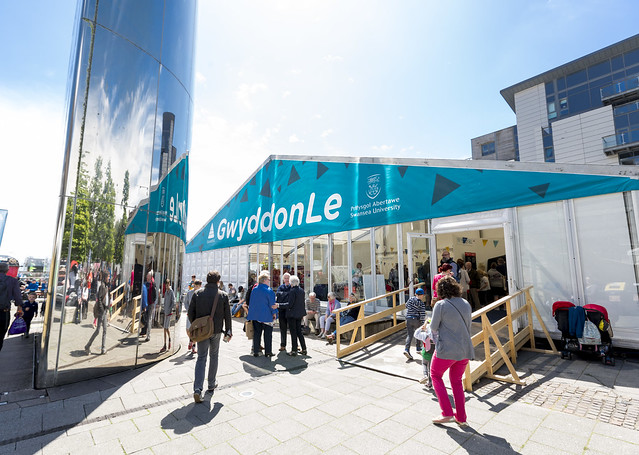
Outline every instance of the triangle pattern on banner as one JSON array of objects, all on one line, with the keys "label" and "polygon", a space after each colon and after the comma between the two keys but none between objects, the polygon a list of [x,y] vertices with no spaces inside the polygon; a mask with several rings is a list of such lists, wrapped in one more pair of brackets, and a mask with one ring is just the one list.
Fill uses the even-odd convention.
[{"label": "triangle pattern on banner", "polygon": [[247,202],[248,200],[248,189],[246,189],[240,201],[241,203],[243,202]]},{"label": "triangle pattern on banner", "polygon": [[497,246],[499,242],[499,240],[493,240],[494,247],[498,247]]},{"label": "triangle pattern on banner", "polygon": [[403,178],[406,172],[407,172],[408,166],[399,166],[398,169],[399,172],[401,177]]},{"label": "triangle pattern on banner", "polygon": [[546,182],[546,184],[537,185],[529,188],[531,190],[535,193],[542,198],[545,198],[546,194],[547,191],[550,184]]},{"label": "triangle pattern on banner", "polygon": [[436,174],[435,182],[432,199],[431,205],[433,205],[460,187],[460,184],[457,183],[444,177],[439,174]]},{"label": "triangle pattern on banner", "polygon": [[250,179],[249,185],[253,186],[256,185],[256,175],[254,175],[251,180]]},{"label": "triangle pattern on banner", "polygon": [[281,187],[280,185],[277,189],[278,193],[281,192]]},{"label": "triangle pattern on banner", "polygon": [[317,170],[317,177],[315,178],[319,179],[328,169],[328,167],[321,163],[318,163]]},{"label": "triangle pattern on banner", "polygon": [[267,178],[267,180],[262,188],[260,192],[260,195],[267,197],[271,197],[271,192],[269,180]]},{"label": "triangle pattern on banner", "polygon": [[292,183],[293,183],[300,179],[300,177],[296,170],[294,166],[292,166],[288,182],[289,187]]},{"label": "triangle pattern on banner", "polygon": [[484,239],[482,240],[483,246],[486,246],[488,241],[489,240]]},{"label": "triangle pattern on banner", "polygon": [[279,167],[283,165],[284,164],[282,160],[280,160],[278,166]]}]

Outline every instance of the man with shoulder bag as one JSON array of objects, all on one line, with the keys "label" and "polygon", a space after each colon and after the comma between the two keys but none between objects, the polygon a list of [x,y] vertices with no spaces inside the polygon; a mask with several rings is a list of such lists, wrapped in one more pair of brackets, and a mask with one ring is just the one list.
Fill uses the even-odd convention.
[{"label": "man with shoulder bag", "polygon": [[194,322],[199,318],[211,318],[212,330],[210,337],[197,341],[197,349],[198,355],[195,367],[194,390],[193,398],[196,403],[202,403],[204,375],[208,355],[209,359],[208,378],[207,376],[208,386],[207,393],[213,395],[214,390],[217,386],[216,376],[218,368],[218,358],[220,341],[224,332],[224,341],[229,342],[232,336],[231,315],[227,293],[218,289],[220,275],[218,271],[210,271],[207,275],[207,283],[205,287],[195,292],[191,300],[188,311],[188,318],[192,325],[192,329],[201,325]]}]

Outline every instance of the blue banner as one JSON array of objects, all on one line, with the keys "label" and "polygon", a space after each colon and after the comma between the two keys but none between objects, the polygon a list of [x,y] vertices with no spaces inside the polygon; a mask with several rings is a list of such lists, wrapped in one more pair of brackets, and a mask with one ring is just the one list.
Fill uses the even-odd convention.
[{"label": "blue banner", "polygon": [[384,164],[275,160],[266,163],[187,245],[186,253],[257,243],[262,243],[384,225],[556,201],[624,191],[639,190],[639,181],[628,177],[504,170],[393,165]]},{"label": "blue banner", "polygon": [[[126,235],[137,233],[165,233],[177,236],[186,243],[186,227],[188,204],[188,154],[185,154],[170,170],[151,191],[149,201],[142,203],[136,210],[125,231]],[[148,230],[147,227],[147,217],[148,219]]]},{"label": "blue banner", "polygon": [[0,209],[0,246],[2,243],[3,234],[8,214],[8,210],[4,209]]}]

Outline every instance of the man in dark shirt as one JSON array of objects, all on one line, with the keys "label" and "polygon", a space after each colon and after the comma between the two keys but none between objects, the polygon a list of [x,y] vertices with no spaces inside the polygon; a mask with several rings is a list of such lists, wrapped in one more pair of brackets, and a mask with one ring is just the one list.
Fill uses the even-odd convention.
[{"label": "man in dark shirt", "polygon": [[11,308],[11,300],[18,309],[17,313],[22,316],[21,302],[22,304],[22,297],[19,284],[17,279],[7,275],[9,268],[9,264],[5,262],[1,262],[0,265],[0,351],[2,348],[4,339],[10,324]]},{"label": "man in dark shirt", "polygon": [[[191,300],[188,311],[188,318],[191,323],[201,317],[213,315],[213,334],[210,338],[197,342],[197,349],[198,355],[195,367],[193,400],[197,403],[202,403],[202,393],[207,357],[209,358],[209,364],[207,381],[208,385],[207,393],[213,396],[214,390],[217,386],[216,376],[218,368],[218,358],[220,341],[224,332],[226,343],[232,338],[231,315],[227,293],[217,288],[220,277],[219,272],[214,270],[207,273],[207,283],[205,287],[195,292]],[[218,301],[213,314],[214,301],[219,294]]]}]

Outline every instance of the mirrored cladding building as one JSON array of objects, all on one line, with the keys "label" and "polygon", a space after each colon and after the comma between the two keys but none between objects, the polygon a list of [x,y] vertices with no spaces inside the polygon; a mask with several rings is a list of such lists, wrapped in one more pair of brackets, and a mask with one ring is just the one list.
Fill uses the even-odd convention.
[{"label": "mirrored cladding building", "polygon": [[[191,141],[193,66],[197,0],[83,0],[78,3],[74,46],[72,50],[69,75],[67,127],[59,210],[43,330],[36,373],[36,387],[45,387],[103,375],[161,359],[176,348],[171,346],[160,354],[164,341],[162,327],[166,324],[173,330],[178,312],[163,308],[170,299],[170,285],[179,302],[188,200],[188,153]],[[142,286],[147,277],[154,283],[155,305],[143,310]],[[148,328],[143,324],[148,312],[149,341],[138,336]],[[101,312],[103,300],[111,307]]]}]

